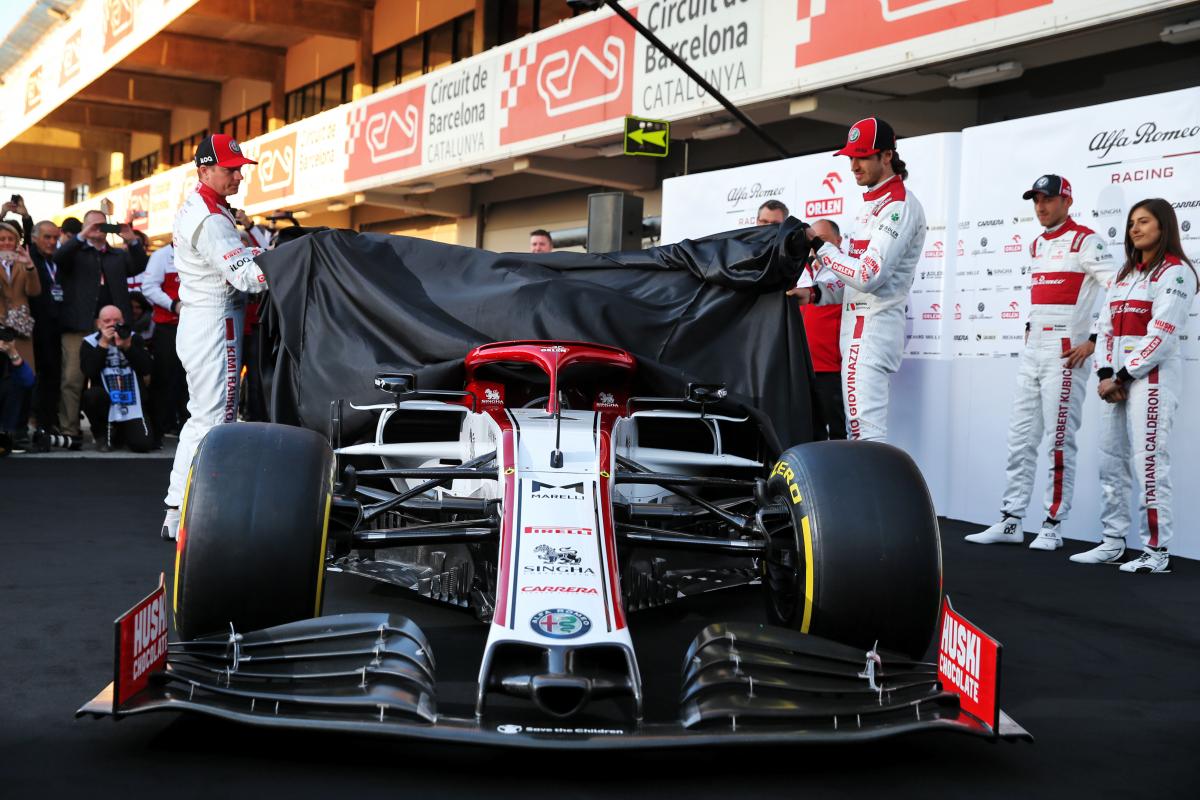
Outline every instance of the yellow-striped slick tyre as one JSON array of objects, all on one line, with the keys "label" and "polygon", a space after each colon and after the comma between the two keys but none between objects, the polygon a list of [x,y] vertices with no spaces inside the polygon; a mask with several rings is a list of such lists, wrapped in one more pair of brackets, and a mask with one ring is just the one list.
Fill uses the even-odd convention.
[{"label": "yellow-striped slick tyre", "polygon": [[216,426],[202,439],[193,460],[176,564],[175,625],[183,640],[234,629],[244,632],[320,615],[329,506],[332,490],[334,459],[327,441],[312,430],[267,423],[237,423]]},{"label": "yellow-striped slick tyre", "polygon": [[767,615],[771,623],[867,649],[878,641],[880,648],[918,659],[925,655],[937,629],[942,593],[942,564],[938,523],[929,491],[915,463],[903,450],[883,443],[830,441],[796,446],[784,452],[773,466],[767,484],[772,502],[788,506],[791,520],[768,519],[772,544],[763,562]]}]

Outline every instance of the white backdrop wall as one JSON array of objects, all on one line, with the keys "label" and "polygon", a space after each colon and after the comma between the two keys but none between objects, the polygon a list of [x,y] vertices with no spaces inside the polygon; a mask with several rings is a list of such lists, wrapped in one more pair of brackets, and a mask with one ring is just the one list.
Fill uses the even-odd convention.
[{"label": "white backdrop wall", "polygon": [[[1125,217],[1132,204],[1147,197],[1165,197],[1176,207],[1187,253],[1200,263],[1200,88],[1196,88],[900,141],[899,150],[911,172],[909,184],[926,209],[930,229],[909,302],[906,359],[893,381],[889,427],[893,442],[909,451],[921,466],[941,515],[982,523],[996,521],[1003,486],[1007,428],[1029,299],[1029,242],[1042,232],[1023,193],[1041,173],[1064,174],[1076,190],[1072,217],[1100,233],[1120,253]],[[766,198],[780,199],[801,219],[829,218],[848,225],[861,196],[843,159],[826,153],[667,180],[663,190],[663,242],[753,224],[756,209]],[[1189,490],[1200,478],[1200,416],[1187,413],[1200,399],[1200,301],[1184,334],[1185,386],[1172,446],[1177,528],[1173,552],[1200,558],[1200,532],[1189,521],[1200,518],[1200,493]],[[1096,437],[1100,408],[1091,379],[1080,436],[1074,510],[1063,531],[1069,538],[1098,539],[1099,530],[1098,443]],[[1043,514],[1041,499],[1048,465],[1043,451],[1026,528],[1036,529]]]}]

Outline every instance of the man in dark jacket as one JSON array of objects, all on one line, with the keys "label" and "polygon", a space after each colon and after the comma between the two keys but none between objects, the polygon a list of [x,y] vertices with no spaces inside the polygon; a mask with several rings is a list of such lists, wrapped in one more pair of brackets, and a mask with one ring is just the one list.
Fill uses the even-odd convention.
[{"label": "man in dark jacket", "polygon": [[93,333],[83,339],[79,356],[82,372],[92,383],[83,395],[83,404],[99,449],[106,453],[122,441],[134,452],[148,452],[154,444],[146,419],[143,404],[142,380],[151,373],[153,363],[140,336],[125,325],[122,313],[116,306],[108,305],[101,309]]},{"label": "man in dark jacket", "polygon": [[100,309],[111,304],[121,311],[123,319],[133,319],[127,285],[127,277],[143,272],[149,258],[144,248],[128,224],[121,224],[119,234],[127,246],[123,250],[108,246],[106,233],[99,228],[107,219],[102,211],[89,211],[84,216],[82,232],[59,247],[56,259],[65,296],[60,310],[63,368],[59,422],[62,433],[76,437],[80,436],[79,412],[84,379],[79,362],[80,347],[84,336],[93,331]]},{"label": "man in dark jacket", "polygon": [[42,221],[35,226],[29,225],[31,230],[29,254],[38,272],[43,290],[41,294],[30,298],[30,304],[35,323],[33,338],[35,357],[38,367],[32,407],[38,428],[48,430],[57,429],[62,369],[62,332],[59,321],[64,292],[57,264],[58,227],[52,221]]}]

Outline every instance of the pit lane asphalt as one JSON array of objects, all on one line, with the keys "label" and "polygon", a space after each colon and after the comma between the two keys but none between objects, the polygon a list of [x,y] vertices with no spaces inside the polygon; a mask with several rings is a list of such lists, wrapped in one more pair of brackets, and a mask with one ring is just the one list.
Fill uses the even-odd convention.
[{"label": "pit lane asphalt", "polygon": [[[975,527],[944,521],[945,586],[958,609],[1004,643],[1002,706],[1037,738],[1036,744],[994,744],[968,737],[932,734],[860,746],[807,746],[609,754],[498,751],[411,743],[360,736],[271,732],[197,718],[161,714],[115,722],[73,719],[73,712],[111,680],[112,620],[153,587],[161,570],[170,575],[173,549],[156,539],[169,460],[23,459],[17,455],[0,463],[0,797],[152,797],[235,796],[348,797],[359,791],[410,797],[741,797],[751,793],[765,797],[841,794],[937,797],[1194,797],[1200,698],[1195,676],[1200,655],[1200,564],[1176,558],[1171,576],[1128,576],[1109,568],[1071,565],[1065,556],[1086,548],[1076,541],[1054,554],[963,544],[961,536]],[[714,595],[687,609],[656,611],[634,619],[643,673],[672,693],[684,647],[707,619],[754,618],[757,596]],[[457,612],[410,605],[397,609],[419,620],[433,642],[442,679],[472,681],[484,636],[481,626]],[[332,576],[326,612],[385,607],[391,590],[346,576]],[[742,608],[732,614],[719,609],[733,600]],[[1197,535],[1184,524],[1181,536]]]}]

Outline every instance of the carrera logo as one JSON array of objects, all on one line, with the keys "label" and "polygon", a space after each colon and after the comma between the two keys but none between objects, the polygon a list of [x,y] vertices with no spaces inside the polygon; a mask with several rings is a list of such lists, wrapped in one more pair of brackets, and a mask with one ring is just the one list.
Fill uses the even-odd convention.
[{"label": "carrera logo", "polygon": [[421,163],[421,120],[425,97],[425,85],[404,92],[388,96],[349,111],[349,136],[347,142],[348,162],[344,180],[351,181],[417,166]]},{"label": "carrera logo", "polygon": [[632,80],[635,45],[633,29],[615,17],[608,17],[559,35],[521,45],[503,56],[501,64],[499,103],[500,145],[507,144],[622,117],[632,112]]},{"label": "carrera logo", "polygon": [[1009,305],[1009,310],[1005,311],[1002,311],[1000,315],[1001,319],[1018,319],[1020,316],[1020,312],[1019,303],[1016,301],[1011,301]]},{"label": "carrera logo", "polygon": [[594,533],[591,528],[583,527],[557,527],[535,526],[525,526],[524,533],[528,535],[575,535],[590,536]]}]

